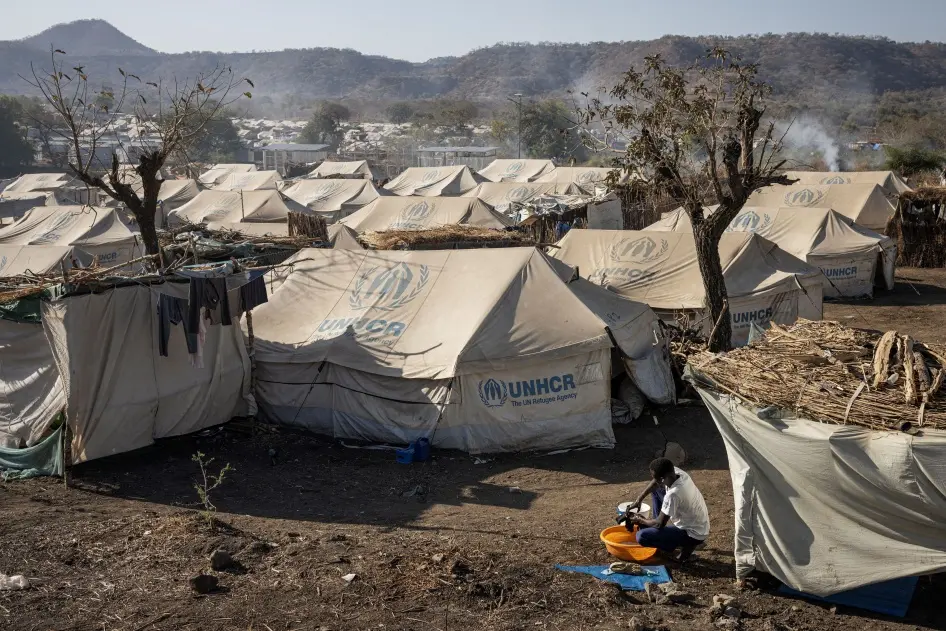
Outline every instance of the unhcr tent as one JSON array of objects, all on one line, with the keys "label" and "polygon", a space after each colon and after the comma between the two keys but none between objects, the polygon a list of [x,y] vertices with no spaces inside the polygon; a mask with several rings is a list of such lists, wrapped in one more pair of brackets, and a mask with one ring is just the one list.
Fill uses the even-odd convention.
[{"label": "unhcr tent", "polygon": [[330,224],[350,215],[381,196],[371,181],[363,179],[303,179],[283,190],[284,195],[324,217]]},{"label": "unhcr tent", "polygon": [[871,184],[879,185],[890,197],[897,197],[904,192],[912,190],[894,171],[846,172],[828,172],[788,171],[785,175],[794,180],[798,180],[797,185]]},{"label": "unhcr tent", "polygon": [[0,277],[10,277],[22,275],[29,273],[36,274],[44,274],[61,270],[64,265],[68,269],[75,267],[84,267],[90,264],[92,260],[91,256],[77,248],[66,246],[42,245],[0,245]]},{"label": "unhcr tent", "polygon": [[554,163],[550,160],[512,159],[497,159],[477,173],[490,182],[531,182],[549,173],[556,168]]},{"label": "unhcr tent", "polygon": [[77,206],[44,206],[31,209],[17,222],[0,230],[0,245],[21,246],[74,246],[91,256],[97,256],[100,265],[111,266],[129,261],[145,255],[144,247],[140,244],[135,225],[119,211],[113,208]]},{"label": "unhcr tent", "polygon": [[379,198],[359,211],[341,220],[342,224],[359,233],[370,231],[393,230],[422,230],[440,226],[461,224],[485,228],[502,229],[509,226],[511,222],[478,199],[463,197],[430,198],[426,197],[399,197],[387,196]]},{"label": "unhcr tent", "polygon": [[6,186],[0,194],[0,198],[4,198],[16,194],[33,193],[39,191],[47,192],[52,191],[67,185],[73,180],[64,173],[40,173],[38,174],[26,174],[17,178],[11,183]]},{"label": "unhcr tent", "polygon": [[239,191],[276,190],[282,179],[278,171],[273,170],[271,171],[257,171],[242,173],[232,173],[227,176],[218,184],[213,186],[213,190],[224,191]]},{"label": "unhcr tent", "polygon": [[459,196],[472,189],[484,179],[474,174],[468,167],[460,166],[428,167],[417,167],[409,168],[385,185],[385,189],[398,196],[422,196],[426,197],[449,196]]},{"label": "unhcr tent", "polygon": [[231,174],[247,173],[257,171],[255,164],[217,164],[199,176],[198,180],[201,185],[211,187],[221,183]]},{"label": "unhcr tent", "polygon": [[359,161],[342,161],[334,162],[324,161],[316,168],[305,177],[311,179],[322,179],[328,176],[339,176],[346,179],[361,179],[375,181],[380,181],[381,176],[371,168],[366,160]]},{"label": "unhcr tent", "polygon": [[665,346],[655,315],[645,305],[623,300],[611,304],[610,325],[593,312],[567,285],[575,273],[532,247],[503,249],[418,251],[358,251],[311,249],[300,251],[278,279],[270,302],[254,311],[259,408],[269,419],[342,438],[401,443],[427,436],[435,446],[478,453],[614,444],[610,409],[611,337],[630,342],[622,351],[648,378],[641,384],[667,400],[674,399]]},{"label": "unhcr tent", "polygon": [[836,185],[799,185],[787,186],[775,185],[757,190],[748,199],[746,206],[752,207],[829,208],[838,212],[861,226],[877,232],[884,232],[888,223],[895,211],[895,207],[888,199],[880,187],[873,184],[838,184]]},{"label": "unhcr tent", "polygon": [[172,227],[189,223],[228,224],[261,222],[266,223],[286,223],[289,211],[306,213],[310,212],[304,206],[282,196],[278,191],[272,190],[244,191],[228,191],[206,190],[200,192],[194,199],[168,214],[168,222]]},{"label": "unhcr tent", "polygon": [[358,240],[356,232],[343,224],[337,223],[327,227],[329,242],[334,249],[350,249],[360,250],[365,249]]},{"label": "unhcr tent", "polygon": [[[574,229],[569,231],[552,251],[552,256],[578,269],[582,276],[627,298],[648,304],[667,322],[675,322],[678,312],[689,313],[695,326],[709,333],[714,325],[708,316],[705,294],[692,233],[595,230]],[[794,322],[798,317],[820,320],[822,316],[822,275],[820,271],[782,250],[773,243],[753,233],[725,233],[720,243],[720,255],[728,292],[734,344],[746,344],[751,324],[762,325],[770,321],[782,324]]]},{"label": "unhcr tent", "polygon": [[201,192],[196,180],[183,179],[179,180],[164,180],[159,190],[158,200],[163,206],[163,210],[166,212],[176,209],[194,198]]},{"label": "unhcr tent", "polygon": [[[830,297],[857,297],[872,296],[875,282],[887,289],[893,289],[897,254],[893,239],[859,226],[846,217],[830,209],[815,209],[744,207],[727,228],[727,232],[749,232],[759,234],[790,254],[821,269],[824,275],[824,295]],[[645,229],[649,231],[692,232],[689,216],[683,208],[665,214],[660,221]],[[716,207],[706,209],[713,212]]]},{"label": "unhcr tent", "polygon": [[513,204],[525,204],[537,198],[552,196],[581,194],[582,191],[572,184],[560,184],[553,182],[538,183],[500,182],[487,182],[479,185],[470,191],[464,194],[464,197],[474,197],[481,200],[498,212],[506,214],[511,208]]},{"label": "unhcr tent", "polygon": [[[574,184],[581,188],[585,193],[593,194],[596,186],[604,186],[608,176],[613,170],[609,168],[595,167],[558,167],[538,179],[539,182],[553,182],[564,185]],[[627,174],[621,173],[618,179],[618,184],[627,181]]]}]

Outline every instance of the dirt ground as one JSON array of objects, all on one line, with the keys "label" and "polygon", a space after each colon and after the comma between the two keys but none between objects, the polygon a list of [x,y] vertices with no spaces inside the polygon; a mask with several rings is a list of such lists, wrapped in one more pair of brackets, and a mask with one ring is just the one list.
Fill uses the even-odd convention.
[{"label": "dirt ground", "polygon": [[[617,429],[618,448],[551,455],[503,455],[482,463],[458,452],[437,452],[430,463],[399,466],[390,452],[348,448],[325,438],[282,430],[253,436],[225,429],[166,441],[146,450],[89,463],[73,469],[70,488],[50,478],[0,484],[0,572],[26,574],[35,586],[25,591],[0,592],[0,630],[145,631],[186,629],[309,630],[597,630],[630,629],[632,617],[651,629],[713,629],[708,612],[714,594],[735,594],[745,612],[741,629],[765,631],[809,631],[946,629],[946,617],[940,600],[946,580],[922,578],[906,621],[774,595],[770,586],[739,592],[734,591],[732,495],[724,447],[706,412],[696,405],[653,411],[634,425]],[[553,565],[609,563],[597,532],[614,523],[615,507],[647,482],[647,465],[666,438],[683,444],[689,453],[688,469],[707,498],[714,530],[693,565],[671,569],[675,581],[696,597],[692,604],[647,605],[643,594],[623,593],[590,577],[559,572]],[[946,341],[946,271],[904,270],[896,290],[863,302],[828,305],[825,316],[865,328],[896,328],[922,339]],[[198,513],[193,455],[198,450],[235,469],[212,495],[223,524],[214,531]],[[219,577],[220,590],[207,596],[193,595],[187,580],[202,571]],[[231,552],[238,564],[226,572],[211,572],[208,558],[218,548]]]}]

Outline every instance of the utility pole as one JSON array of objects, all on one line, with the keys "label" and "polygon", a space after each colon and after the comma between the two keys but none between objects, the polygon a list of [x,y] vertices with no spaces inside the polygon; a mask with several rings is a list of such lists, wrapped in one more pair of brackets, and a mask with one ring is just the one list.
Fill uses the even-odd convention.
[{"label": "utility pole", "polygon": [[523,94],[519,93],[513,94],[514,99],[507,96],[507,100],[517,104],[518,110],[518,119],[517,142],[517,159],[521,159],[521,142],[522,120],[522,102]]}]

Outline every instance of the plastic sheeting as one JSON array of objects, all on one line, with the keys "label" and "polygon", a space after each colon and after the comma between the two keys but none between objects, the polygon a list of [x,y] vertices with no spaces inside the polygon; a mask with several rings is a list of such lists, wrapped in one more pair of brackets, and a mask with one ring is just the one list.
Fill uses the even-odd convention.
[{"label": "plastic sheeting", "polygon": [[42,476],[57,476],[63,473],[62,430],[60,426],[40,442],[30,447],[21,449],[7,449],[0,446],[0,469],[4,481]]},{"label": "plastic sheeting", "polygon": [[203,351],[204,368],[192,366],[181,326],[171,327],[168,357],[159,356],[156,306],[161,292],[186,298],[188,284],[167,283],[153,287],[137,286],[114,289],[98,294],[75,296],[43,305],[43,323],[67,396],[67,420],[73,432],[72,455],[76,463],[149,446],[155,439],[189,433],[228,421],[243,410],[249,386],[249,363],[240,326],[208,326]]},{"label": "plastic sheeting", "polygon": [[488,182],[479,185],[463,195],[467,197],[474,197],[481,200],[495,210],[501,213],[507,213],[514,204],[526,204],[538,198],[581,194],[581,190],[570,183],[561,184],[553,182],[536,183],[502,182]]},{"label": "plastic sheeting", "polygon": [[551,172],[556,168],[554,163],[550,160],[520,159],[496,159],[477,173],[490,182],[531,182]]},{"label": "plastic sheeting", "polygon": [[[727,228],[727,232],[748,232],[758,234],[771,241],[787,252],[821,269],[824,275],[824,295],[831,297],[863,297],[872,295],[875,282],[888,289],[893,289],[895,280],[896,244],[893,239],[865,228],[833,210],[825,208],[786,208],[744,207]],[[692,232],[689,215],[681,208],[664,214],[660,221],[647,227],[647,231]],[[715,213],[716,206],[705,209]]]},{"label": "plastic sheeting", "polygon": [[0,413],[0,444],[12,447],[32,446],[41,439],[58,413],[64,408],[66,401],[64,390],[53,355],[41,324],[35,323],[22,323],[0,320]]},{"label": "plastic sheeting", "polygon": [[917,437],[898,432],[879,432],[853,426],[840,426],[791,417],[764,419],[729,396],[697,388],[726,444],[735,500],[735,555],[737,576],[744,577],[755,568],[769,573],[793,589],[824,597],[874,583],[946,570],[946,538],[942,533],[946,519],[946,432],[928,431]]}]

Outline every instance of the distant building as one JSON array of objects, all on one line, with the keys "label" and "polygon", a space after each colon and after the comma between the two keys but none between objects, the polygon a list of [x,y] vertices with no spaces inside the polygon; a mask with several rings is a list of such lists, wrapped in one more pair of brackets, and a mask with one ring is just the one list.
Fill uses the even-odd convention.
[{"label": "distant building", "polygon": [[258,165],[261,171],[276,170],[282,175],[286,175],[289,165],[309,164],[323,161],[327,158],[330,146],[326,144],[307,144],[279,143],[265,146],[256,150],[256,154],[259,156]]},{"label": "distant building", "polygon": [[416,150],[417,166],[424,167],[456,166],[465,165],[475,172],[483,169],[497,158],[498,147],[486,147],[468,146],[466,147],[423,147]]}]

